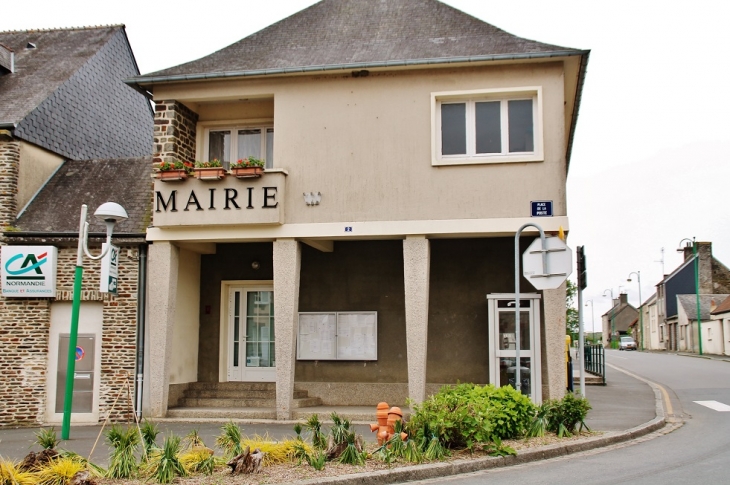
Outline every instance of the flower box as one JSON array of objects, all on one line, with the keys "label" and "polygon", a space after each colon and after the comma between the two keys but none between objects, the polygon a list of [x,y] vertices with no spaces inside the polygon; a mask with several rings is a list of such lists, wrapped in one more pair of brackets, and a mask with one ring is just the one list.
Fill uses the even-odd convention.
[{"label": "flower box", "polygon": [[224,178],[227,174],[226,170],[221,167],[197,167],[193,169],[196,178],[200,180],[220,180]]},{"label": "flower box", "polygon": [[188,174],[186,169],[172,169],[168,170],[159,170],[155,171],[155,178],[161,181],[166,182],[171,182],[180,181],[184,180],[188,178]]},{"label": "flower box", "polygon": [[245,178],[251,178],[260,177],[263,173],[263,167],[256,166],[244,167],[236,167],[232,166],[230,169],[230,174],[240,179]]}]

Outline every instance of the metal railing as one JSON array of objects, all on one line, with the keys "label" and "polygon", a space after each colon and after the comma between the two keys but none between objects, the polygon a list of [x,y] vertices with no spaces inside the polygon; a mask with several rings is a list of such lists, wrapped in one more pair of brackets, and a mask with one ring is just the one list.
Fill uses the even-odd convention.
[{"label": "metal railing", "polygon": [[605,351],[602,345],[594,345],[586,344],[584,347],[585,368],[585,372],[601,377],[604,386],[606,383]]}]

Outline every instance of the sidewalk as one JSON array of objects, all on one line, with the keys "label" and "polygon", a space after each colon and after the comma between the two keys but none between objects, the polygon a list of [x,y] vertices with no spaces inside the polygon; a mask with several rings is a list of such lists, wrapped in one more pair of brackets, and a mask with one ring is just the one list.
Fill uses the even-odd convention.
[{"label": "sidewalk", "polygon": [[[648,384],[608,367],[607,386],[586,386],[586,393],[592,407],[586,421],[591,430],[607,432],[600,437],[574,441],[569,444],[537,448],[522,453],[511,461],[518,463],[557,456],[625,441],[650,432],[663,426],[663,417],[657,418],[655,393]],[[102,426],[71,426],[70,440],[60,443],[59,448],[69,449],[102,466],[107,466],[109,452],[102,436],[89,456]],[[41,451],[34,441],[39,428],[0,429],[0,457],[19,461],[31,451]],[[182,437],[195,428],[208,446],[213,446],[222,426],[222,422],[184,421],[158,421],[161,432],[159,438],[172,432]],[[294,436],[292,423],[282,424],[274,421],[254,424],[238,423],[246,435],[268,435],[275,439]],[[448,467],[449,473],[443,471],[448,469],[436,464],[417,466],[421,468],[432,467],[433,477],[459,472],[459,468],[455,466]],[[375,436],[365,424],[357,424],[356,428],[366,441],[375,441]],[[500,458],[500,465],[512,464],[510,459]],[[385,483],[380,475],[377,483]],[[60,438],[60,427],[55,428]],[[375,411],[373,407],[373,422],[375,422]],[[419,475],[428,472],[420,469]],[[359,477],[361,483],[367,477]],[[484,467],[497,466],[493,463]]]}]

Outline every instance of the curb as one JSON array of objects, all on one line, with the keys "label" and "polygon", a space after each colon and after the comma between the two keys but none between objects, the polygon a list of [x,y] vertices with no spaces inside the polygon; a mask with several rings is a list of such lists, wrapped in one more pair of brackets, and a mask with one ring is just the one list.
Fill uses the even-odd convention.
[{"label": "curb", "polygon": [[473,459],[465,459],[422,465],[414,465],[394,469],[304,480],[295,482],[299,485],[383,485],[418,480],[424,480],[461,474],[471,473],[501,467],[512,466],[566,456],[634,440],[661,429],[667,425],[660,386],[652,382],[616,367],[611,367],[646,383],[653,389],[655,396],[655,407],[656,417],[650,421],[624,431],[607,433],[601,436],[578,440],[563,444],[553,444],[526,450],[516,456],[500,457],[485,457]]}]

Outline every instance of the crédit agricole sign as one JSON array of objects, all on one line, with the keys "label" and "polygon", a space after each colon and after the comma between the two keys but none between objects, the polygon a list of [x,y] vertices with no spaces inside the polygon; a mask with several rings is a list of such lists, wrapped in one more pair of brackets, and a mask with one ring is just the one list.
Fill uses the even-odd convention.
[{"label": "cr\u00e9dit agricole sign", "polygon": [[2,294],[7,297],[56,297],[57,248],[52,246],[2,246],[1,251],[2,269]]}]

